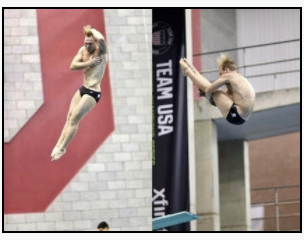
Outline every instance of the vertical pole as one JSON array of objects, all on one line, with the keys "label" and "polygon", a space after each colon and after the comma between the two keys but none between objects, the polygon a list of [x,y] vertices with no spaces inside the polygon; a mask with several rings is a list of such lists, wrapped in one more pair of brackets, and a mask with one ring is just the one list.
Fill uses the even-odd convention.
[{"label": "vertical pole", "polygon": [[276,231],[280,231],[279,220],[279,204],[278,195],[278,191],[276,187],[275,189],[275,198],[276,214]]},{"label": "vertical pole", "polygon": [[[195,180],[196,182],[195,171],[195,157],[194,126],[194,117],[193,94],[193,86],[192,81],[187,80],[187,100],[188,122],[188,148],[189,170],[189,174],[190,196],[190,212],[196,214],[196,187]],[[192,23],[191,19],[192,17],[191,13],[192,9],[185,9],[186,23],[185,22],[186,28],[185,26],[186,31],[185,36],[186,34],[186,50],[187,56],[185,57],[191,61],[193,53],[192,52]],[[196,231],[196,222],[192,221],[190,227],[191,225],[191,231]]]},{"label": "vertical pole", "polygon": [[243,51],[243,59],[244,71],[244,75],[246,78],[246,48],[244,48]]}]

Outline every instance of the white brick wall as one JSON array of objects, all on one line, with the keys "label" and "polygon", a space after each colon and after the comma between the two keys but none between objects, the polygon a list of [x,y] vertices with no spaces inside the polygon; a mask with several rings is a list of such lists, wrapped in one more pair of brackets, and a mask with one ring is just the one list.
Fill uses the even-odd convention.
[{"label": "white brick wall", "polygon": [[4,86],[5,91],[4,98],[4,105],[7,113],[4,124],[4,141],[9,142],[14,136],[38,109],[43,104],[43,98],[40,65],[40,59],[38,43],[37,25],[36,14],[36,9],[30,9],[24,10],[18,9],[4,9],[4,42],[5,46],[4,53]]},{"label": "white brick wall", "polygon": [[[105,9],[106,37],[109,50],[109,66],[114,109],[115,131],[96,152],[87,163],[71,181],[44,213],[4,215],[4,231],[22,231],[26,230],[39,231],[95,231],[99,222],[104,221],[108,222],[112,231],[150,231],[152,227],[151,189],[152,183],[151,144],[151,105],[152,101],[151,50],[152,10],[130,9]],[[31,10],[5,10],[5,67],[5,91],[15,93],[5,99],[5,135],[8,141],[11,137],[11,130],[20,128],[18,120],[26,118],[29,113],[33,114],[37,108],[37,102],[41,105],[43,96],[38,94],[42,90],[40,72],[28,72],[29,68],[39,60],[39,53],[37,45],[29,45],[39,41],[32,35],[37,34],[36,28],[35,11]],[[11,27],[26,29],[20,31],[20,37],[12,37],[12,33],[17,34],[17,30],[13,33]],[[38,92],[34,96],[26,94],[34,91]],[[29,84],[24,86],[24,81]],[[40,69],[39,65],[34,68]],[[17,69],[16,64],[20,64]],[[23,71],[19,71],[22,66]],[[21,80],[16,82],[16,78]]]}]

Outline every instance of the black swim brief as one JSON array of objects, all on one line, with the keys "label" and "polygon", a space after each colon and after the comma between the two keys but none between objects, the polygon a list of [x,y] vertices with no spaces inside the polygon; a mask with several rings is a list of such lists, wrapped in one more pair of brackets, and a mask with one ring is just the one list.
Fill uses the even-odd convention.
[{"label": "black swim brief", "polygon": [[96,102],[97,104],[98,102],[99,101],[101,96],[101,92],[97,92],[84,87],[83,85],[79,90],[80,92],[81,97],[85,94],[86,94],[94,98]]},{"label": "black swim brief", "polygon": [[237,125],[240,125],[246,122],[245,121],[243,118],[241,118],[237,111],[236,105],[233,103],[227,116],[226,119],[229,123]]}]

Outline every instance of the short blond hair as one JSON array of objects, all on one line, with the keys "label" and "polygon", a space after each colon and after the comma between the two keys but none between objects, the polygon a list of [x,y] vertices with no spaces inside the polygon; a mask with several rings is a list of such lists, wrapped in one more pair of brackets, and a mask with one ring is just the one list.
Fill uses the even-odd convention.
[{"label": "short blond hair", "polygon": [[219,57],[218,56],[217,61],[218,67],[222,68],[223,70],[227,68],[231,71],[235,71],[236,70],[236,66],[234,61],[232,57],[231,58],[228,54],[224,53],[221,53]]},{"label": "short blond hair", "polygon": [[83,31],[85,36],[88,37],[94,36],[93,35],[91,30],[91,26],[89,25],[87,25],[83,27]]}]

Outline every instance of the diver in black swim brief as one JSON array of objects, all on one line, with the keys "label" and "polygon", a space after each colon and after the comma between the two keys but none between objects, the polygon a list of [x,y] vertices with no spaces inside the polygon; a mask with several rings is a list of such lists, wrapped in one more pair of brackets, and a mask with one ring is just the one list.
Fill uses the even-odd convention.
[{"label": "diver in black swim brief", "polygon": [[94,98],[96,102],[97,104],[98,102],[99,101],[101,96],[101,92],[97,92],[89,89],[83,86],[79,89],[79,90],[81,97],[85,94],[86,94]]},{"label": "diver in black swim brief", "polygon": [[[100,85],[103,78],[108,60],[108,52],[105,40],[102,34],[97,30],[88,25],[83,27],[84,39],[84,45],[80,47],[77,53],[73,59],[70,66],[71,70],[84,70],[83,86],[76,90],[76,91],[71,101],[66,121],[59,138],[51,154],[51,160],[54,161],[60,159],[66,152],[67,147],[75,136],[78,130],[79,123],[97,104],[101,97],[101,89]],[[84,87],[89,85],[91,89]]]},{"label": "diver in black swim brief", "polygon": [[[185,58],[181,58],[179,63],[183,74],[189,78],[199,89],[199,96],[206,97],[210,104],[217,107],[220,111],[223,117],[231,124],[240,125],[247,121],[254,110],[255,98],[255,92],[249,81],[237,71],[233,58],[226,54],[221,53],[217,59],[219,73],[220,77],[212,82],[207,79]],[[226,86],[226,91],[221,87]]]},{"label": "diver in black swim brief", "polygon": [[245,121],[243,118],[241,118],[237,111],[236,105],[233,103],[227,116],[226,119],[228,122],[236,125],[240,125],[246,122]]}]

